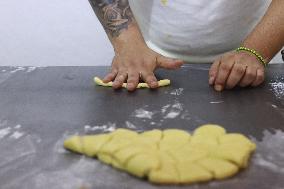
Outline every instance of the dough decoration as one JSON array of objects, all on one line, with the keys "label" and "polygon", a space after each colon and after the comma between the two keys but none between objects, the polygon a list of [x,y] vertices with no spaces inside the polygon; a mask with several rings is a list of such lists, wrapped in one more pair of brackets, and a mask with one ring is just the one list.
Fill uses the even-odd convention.
[{"label": "dough decoration", "polygon": [[[98,77],[94,77],[94,81],[97,85],[107,87],[112,87],[113,83],[114,82],[105,83],[99,78]],[[162,80],[159,80],[158,82],[158,86],[161,87],[170,85],[170,80],[166,79]],[[147,83],[139,83],[137,86],[137,88],[150,88]],[[122,87],[125,88],[127,88],[127,83],[123,83]]]},{"label": "dough decoration", "polygon": [[251,154],[255,149],[256,145],[243,135],[236,133],[226,133],[225,129],[217,125],[205,125],[196,129],[192,135],[185,131],[176,129],[169,129],[162,131],[156,129],[139,133],[125,129],[118,129],[110,133],[106,134],[79,136],[73,136],[64,141],[64,147],[72,151],[92,157],[96,157],[101,161],[118,169],[124,171],[141,178],[147,178],[150,182],[158,184],[189,184],[217,179],[224,179],[232,176],[238,173],[242,168],[246,168]]}]

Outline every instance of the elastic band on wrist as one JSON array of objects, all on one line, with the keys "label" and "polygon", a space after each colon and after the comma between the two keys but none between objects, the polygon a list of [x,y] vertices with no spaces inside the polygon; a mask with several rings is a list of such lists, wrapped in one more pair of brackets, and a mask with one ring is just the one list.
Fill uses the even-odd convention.
[{"label": "elastic band on wrist", "polygon": [[267,64],[265,60],[261,55],[259,55],[261,54],[256,51],[252,49],[250,49],[242,46],[236,49],[237,52],[244,51],[249,52],[249,53],[254,55],[264,66],[265,68],[267,65]]}]

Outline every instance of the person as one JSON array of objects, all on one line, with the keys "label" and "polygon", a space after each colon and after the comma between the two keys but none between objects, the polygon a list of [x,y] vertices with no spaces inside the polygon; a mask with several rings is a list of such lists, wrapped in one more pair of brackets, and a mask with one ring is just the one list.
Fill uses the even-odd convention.
[{"label": "person", "polygon": [[143,80],[152,88],[157,88],[158,84],[154,72],[156,68],[175,69],[180,68],[184,61],[192,63],[205,63],[213,62],[209,71],[209,84],[213,86],[216,91],[220,91],[238,86],[245,87],[250,86],[257,87],[265,80],[265,67],[268,63],[284,45],[284,0],[256,0],[252,1],[242,0],[231,1],[227,0],[146,0],[88,0],[104,28],[113,46],[115,53],[110,72],[104,77],[103,82],[114,81],[112,86],[116,89],[120,88],[124,82],[127,82],[127,89],[131,91],[135,90],[139,80]]}]

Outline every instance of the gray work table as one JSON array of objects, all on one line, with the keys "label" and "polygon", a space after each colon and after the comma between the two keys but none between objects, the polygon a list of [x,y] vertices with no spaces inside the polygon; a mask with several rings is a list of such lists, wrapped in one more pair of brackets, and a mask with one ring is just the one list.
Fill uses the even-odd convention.
[{"label": "gray work table", "polygon": [[[158,78],[169,78],[172,82],[171,86],[153,90],[145,89],[130,93],[125,90],[114,91],[110,88],[105,88],[94,85],[92,79],[94,75],[103,76],[107,71],[107,67],[41,67],[37,68],[29,67],[0,67],[0,189],[7,189],[40,189],[101,188],[132,188],[136,189],[177,188],[202,189],[206,188],[243,189],[277,189],[284,188],[284,76],[284,65],[273,65],[268,68],[266,82],[258,88],[238,89],[218,93],[208,86],[208,73],[209,65],[187,65],[177,71],[157,71]],[[207,123],[216,123],[222,125],[230,132],[241,132],[248,136],[256,142],[258,147],[251,161],[249,168],[230,179],[197,185],[187,186],[156,186],[111,168],[95,160],[65,151],[62,147],[63,140],[73,134],[88,134],[106,132],[120,127],[133,129],[138,131],[154,129],[177,128],[192,131],[198,126]]]}]

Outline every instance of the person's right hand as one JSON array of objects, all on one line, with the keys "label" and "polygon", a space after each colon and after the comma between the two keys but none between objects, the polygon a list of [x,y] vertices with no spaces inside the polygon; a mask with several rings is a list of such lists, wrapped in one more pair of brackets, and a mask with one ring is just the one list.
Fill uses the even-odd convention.
[{"label": "person's right hand", "polygon": [[155,68],[175,69],[179,68],[183,63],[183,61],[165,57],[159,54],[148,48],[144,41],[143,42],[139,40],[140,41],[132,41],[128,43],[124,43],[122,48],[117,48],[115,51],[115,56],[112,63],[111,70],[108,74],[104,77],[103,82],[107,83],[108,82],[113,81],[113,88],[116,89],[121,88],[124,82],[128,83],[127,84],[127,89],[130,91],[134,91],[136,88],[140,80],[144,81],[148,84],[150,88],[157,88],[158,84],[157,80],[154,74]]}]

